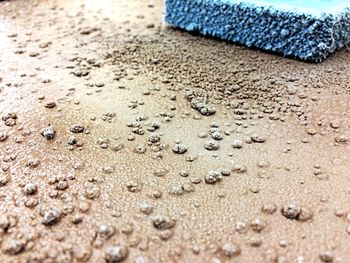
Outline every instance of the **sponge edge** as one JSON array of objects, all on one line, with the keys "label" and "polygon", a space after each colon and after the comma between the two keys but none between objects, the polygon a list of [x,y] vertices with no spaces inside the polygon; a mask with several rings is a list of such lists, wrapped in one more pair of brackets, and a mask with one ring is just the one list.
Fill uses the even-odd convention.
[{"label": "sponge edge", "polygon": [[165,0],[165,20],[168,24],[176,26],[189,31],[194,31],[207,35],[239,43],[250,47],[254,47],[279,53],[289,57],[293,57],[308,61],[317,62],[321,62],[332,53],[350,42],[350,9],[346,8],[342,11],[336,14],[324,13],[317,15],[309,13],[279,9],[273,6],[260,6],[256,4],[247,2],[222,0]]}]

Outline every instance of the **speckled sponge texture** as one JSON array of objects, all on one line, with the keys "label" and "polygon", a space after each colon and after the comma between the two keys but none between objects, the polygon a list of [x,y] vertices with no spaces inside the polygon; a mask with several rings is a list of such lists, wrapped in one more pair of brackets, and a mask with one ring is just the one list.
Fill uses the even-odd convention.
[{"label": "speckled sponge texture", "polygon": [[202,34],[240,43],[250,47],[254,47],[279,53],[285,56],[298,58],[304,60],[318,62],[322,61],[338,49],[347,45],[350,41],[350,1],[332,0],[310,0],[306,1],[294,0],[282,0],[260,1],[249,0],[245,1],[231,0],[165,0],[165,20],[168,24],[176,26],[189,31],[195,31]]}]

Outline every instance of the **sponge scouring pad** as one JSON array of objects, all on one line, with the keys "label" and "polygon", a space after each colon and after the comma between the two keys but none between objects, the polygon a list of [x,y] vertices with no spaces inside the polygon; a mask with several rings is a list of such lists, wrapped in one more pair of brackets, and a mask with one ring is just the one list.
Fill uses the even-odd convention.
[{"label": "sponge scouring pad", "polygon": [[336,50],[350,43],[350,2],[345,0],[272,0],[260,1],[248,0],[244,1],[234,0],[165,0],[165,22],[189,31],[195,31],[202,34],[240,43],[250,47],[254,47],[271,51],[305,60],[318,62],[323,60]]}]

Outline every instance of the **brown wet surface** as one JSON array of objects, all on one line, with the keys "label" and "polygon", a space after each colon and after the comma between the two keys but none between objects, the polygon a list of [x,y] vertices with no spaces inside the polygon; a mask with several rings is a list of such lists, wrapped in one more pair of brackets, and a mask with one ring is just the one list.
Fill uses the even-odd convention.
[{"label": "brown wet surface", "polygon": [[[1,157],[0,184],[0,226],[1,262],[299,262],[348,262],[350,233],[349,131],[349,54],[347,49],[341,50],[324,63],[316,65],[292,60],[172,29],[162,24],[162,5],[160,1],[77,1],[6,1],[0,3],[0,140]],[[55,131],[55,138],[47,141],[40,132],[51,124]],[[76,124],[84,126],[84,132],[74,133],[69,130]],[[172,152],[175,145],[177,150],[187,150],[182,154]],[[11,118],[8,113],[16,113],[17,118]]]}]

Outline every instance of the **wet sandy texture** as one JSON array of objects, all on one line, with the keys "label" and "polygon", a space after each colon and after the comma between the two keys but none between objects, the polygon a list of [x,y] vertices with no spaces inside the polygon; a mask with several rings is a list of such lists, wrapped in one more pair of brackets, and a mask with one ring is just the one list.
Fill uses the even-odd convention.
[{"label": "wet sandy texture", "polygon": [[0,165],[0,228],[1,262],[265,262],[349,262],[350,218],[349,143],[349,49],[342,49],[323,64],[308,64],[268,54],[212,39],[206,39],[162,25],[162,5],[160,1],[123,0],[27,1],[0,1]]}]

